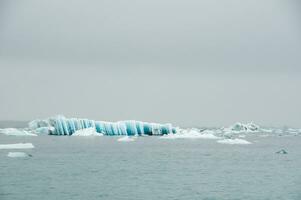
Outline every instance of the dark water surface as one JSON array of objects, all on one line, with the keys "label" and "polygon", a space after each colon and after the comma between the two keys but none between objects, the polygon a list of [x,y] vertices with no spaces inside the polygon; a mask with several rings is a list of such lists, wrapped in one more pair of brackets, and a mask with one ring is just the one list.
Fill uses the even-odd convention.
[{"label": "dark water surface", "polygon": [[[301,199],[301,137],[258,137],[246,138],[254,144],[248,145],[237,145],[219,144],[214,140],[189,139],[165,140],[158,137],[141,137],[133,142],[118,142],[116,137],[63,137],[49,136],[27,137],[0,136],[0,143],[5,144],[23,142],[31,142],[36,148],[27,150],[15,150],[30,153],[34,157],[24,158],[7,158],[7,153],[14,150],[0,150],[0,200],[19,200],[23,199],[38,200],[54,199],[58,200],[71,199],[106,199],[119,200],[123,199],[138,200],[147,200],[160,199],[169,200],[182,199],[186,200],[199,199],[274,199]],[[289,154],[275,154],[281,149],[285,149]]]}]

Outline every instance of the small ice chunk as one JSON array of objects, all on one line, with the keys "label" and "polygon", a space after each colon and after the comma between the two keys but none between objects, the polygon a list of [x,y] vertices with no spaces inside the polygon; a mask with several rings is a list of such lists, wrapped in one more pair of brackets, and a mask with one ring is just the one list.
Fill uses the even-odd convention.
[{"label": "small ice chunk", "polygon": [[121,142],[132,142],[136,140],[136,137],[123,136],[125,137],[118,138],[118,140],[116,141]]},{"label": "small ice chunk", "polygon": [[28,154],[24,152],[10,152],[6,155],[9,157],[14,158],[20,158],[23,157],[21,158],[28,157],[32,157],[32,155],[30,154]]},{"label": "small ice chunk", "polygon": [[29,149],[34,148],[33,144],[31,143],[17,143],[15,144],[0,144],[0,149]]},{"label": "small ice chunk", "polygon": [[37,135],[25,130],[13,128],[7,128],[3,129],[0,129],[0,133],[11,136],[37,136]]},{"label": "small ice chunk", "polygon": [[252,143],[246,140],[241,139],[237,139],[238,138],[234,139],[228,139],[218,140],[217,143],[226,144],[232,144],[230,145],[235,144],[239,144],[243,145],[248,144],[252,144]]}]

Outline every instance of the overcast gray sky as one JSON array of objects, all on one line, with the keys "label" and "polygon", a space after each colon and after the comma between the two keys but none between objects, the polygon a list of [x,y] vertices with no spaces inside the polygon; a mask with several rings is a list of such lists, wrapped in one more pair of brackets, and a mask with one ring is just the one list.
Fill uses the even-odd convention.
[{"label": "overcast gray sky", "polygon": [[0,120],[12,119],[19,120],[27,120],[61,114],[72,117],[84,117],[102,120],[112,120],[133,119],[160,122],[169,122],[183,126],[203,126],[228,125],[238,121],[253,121],[260,124],[277,126],[286,125],[301,127],[301,75],[301,38],[298,13],[300,9],[297,0],[245,0],[230,0],[226,1],[208,0],[193,1],[163,0],[114,1],[110,0],[88,1],[63,1],[59,0],[43,1],[36,0],[20,1],[1,0],[0,8]]}]

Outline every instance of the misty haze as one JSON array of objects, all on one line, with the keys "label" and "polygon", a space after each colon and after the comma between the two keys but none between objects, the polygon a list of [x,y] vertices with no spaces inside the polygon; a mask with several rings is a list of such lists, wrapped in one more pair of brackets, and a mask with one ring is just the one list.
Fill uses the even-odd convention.
[{"label": "misty haze", "polygon": [[0,165],[0,199],[90,199],[132,199],[180,199],[233,200],[284,199],[299,200],[301,196],[301,113],[301,67],[301,54],[300,3],[293,0],[242,1],[230,0],[225,2],[212,0],[192,1],[167,0],[113,1],[104,0],[96,1],[17,1],[1,0],[0,5]]}]

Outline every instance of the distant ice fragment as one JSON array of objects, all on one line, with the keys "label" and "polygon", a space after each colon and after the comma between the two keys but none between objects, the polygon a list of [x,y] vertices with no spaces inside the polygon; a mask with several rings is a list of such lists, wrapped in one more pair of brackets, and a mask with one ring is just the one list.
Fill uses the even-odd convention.
[{"label": "distant ice fragment", "polygon": [[30,132],[22,129],[10,128],[6,128],[4,129],[0,129],[0,133],[11,136],[37,136],[37,135]]},{"label": "distant ice fragment", "polygon": [[17,143],[15,144],[0,144],[0,149],[29,149],[34,148],[33,144],[31,143]]},{"label": "distant ice fragment", "polygon": [[125,136],[120,138],[116,141],[121,142],[132,142],[136,140],[136,137],[133,137]]},{"label": "distant ice fragment", "polygon": [[288,154],[286,150],[282,149],[276,152],[278,154]]},{"label": "distant ice fragment", "polygon": [[9,157],[14,158],[21,158],[28,157],[32,157],[32,155],[30,154],[28,154],[24,152],[10,152],[6,155]]},{"label": "distant ice fragment", "polygon": [[96,132],[95,128],[91,127],[92,128],[88,128],[75,131],[72,135],[73,136],[103,136],[103,134],[101,133]]},{"label": "distant ice fragment", "polygon": [[252,143],[246,140],[241,139],[237,139],[237,138],[235,139],[228,139],[218,140],[217,143],[225,144],[229,144],[233,145],[236,144],[243,145],[248,144],[252,144]]}]

